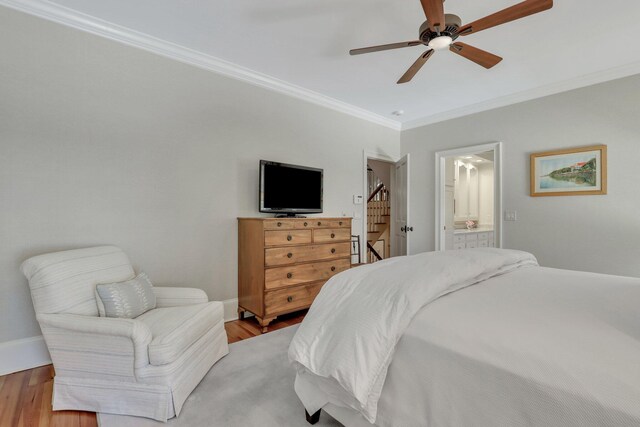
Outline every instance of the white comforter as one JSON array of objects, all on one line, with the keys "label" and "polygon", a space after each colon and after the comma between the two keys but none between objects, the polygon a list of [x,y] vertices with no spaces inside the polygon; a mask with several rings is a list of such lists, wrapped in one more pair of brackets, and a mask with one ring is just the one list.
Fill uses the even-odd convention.
[{"label": "white comforter", "polygon": [[318,376],[334,380],[353,399],[349,404],[371,422],[376,421],[377,405],[388,368],[398,341],[413,318],[420,309],[439,297],[498,275],[526,266],[536,266],[537,262],[534,256],[525,252],[495,249],[476,249],[471,251],[433,252],[392,259],[351,270],[336,276],[325,284],[295,336],[289,349],[289,359],[303,366],[305,370]]},{"label": "white comforter", "polygon": [[[399,341],[387,374],[379,402],[375,427],[393,427],[507,426],[512,427],[617,427],[640,426],[640,299],[640,279],[538,267],[519,269],[445,296],[429,304],[418,312]],[[335,381],[314,375],[299,366],[294,389],[309,413],[324,409],[347,427],[373,427],[357,412],[351,409],[353,400]]]}]

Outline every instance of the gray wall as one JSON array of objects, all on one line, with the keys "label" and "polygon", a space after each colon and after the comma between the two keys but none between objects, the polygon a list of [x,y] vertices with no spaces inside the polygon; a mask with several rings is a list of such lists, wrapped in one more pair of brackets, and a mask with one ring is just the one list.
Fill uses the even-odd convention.
[{"label": "gray wall", "polygon": [[[412,253],[434,249],[434,155],[439,150],[497,141],[503,141],[504,156],[503,208],[518,211],[518,222],[504,222],[505,247],[526,250],[534,253],[542,264],[547,266],[633,276],[640,276],[640,179],[637,168],[640,157],[640,75],[623,79],[411,130],[403,131],[401,135],[401,152],[411,154],[411,216],[414,229],[411,245]],[[547,197],[533,198],[529,196],[529,153],[592,144],[608,144],[608,196]]]},{"label": "gray wall", "polygon": [[[194,286],[205,289],[212,299],[225,300],[236,297],[236,216],[257,216],[257,162],[262,158],[325,168],[325,215],[353,214],[352,195],[362,192],[362,149],[397,156],[399,149],[412,155],[411,178],[412,252],[434,249],[434,151],[499,140],[504,142],[504,208],[518,210],[519,222],[505,224],[505,246],[533,251],[544,265],[640,276],[640,192],[635,170],[640,153],[640,75],[400,133],[380,126],[0,7],[0,242],[0,342],[39,334],[25,281],[18,269],[20,262],[36,253],[101,244],[118,244],[129,254],[137,269],[144,269],[156,284]],[[528,195],[528,156],[531,152],[601,143],[609,145],[609,195],[531,199]]]},{"label": "gray wall", "polygon": [[[381,182],[385,184],[387,190],[391,191],[391,175],[393,168],[394,164],[390,162],[380,161],[381,160],[368,159],[367,162],[368,166],[373,170],[373,172]],[[364,196],[367,197],[368,195]]]},{"label": "gray wall", "polygon": [[362,149],[398,155],[400,133],[377,125],[132,48],[0,7],[0,293],[0,342],[39,335],[26,282],[17,268],[27,257],[50,251],[102,244],[118,244],[128,253],[136,268],[145,270],[156,284],[193,286],[205,289],[211,299],[223,300],[236,297],[236,216],[257,216],[258,160],[262,158],[325,168],[325,215],[353,214],[352,194],[362,194]]}]

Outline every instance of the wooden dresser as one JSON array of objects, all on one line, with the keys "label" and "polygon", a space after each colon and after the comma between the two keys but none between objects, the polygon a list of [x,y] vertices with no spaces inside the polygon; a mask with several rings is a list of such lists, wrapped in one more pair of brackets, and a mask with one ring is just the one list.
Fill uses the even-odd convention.
[{"label": "wooden dresser", "polygon": [[350,245],[351,235],[351,218],[238,218],[238,279],[239,317],[243,319],[245,310],[253,313],[262,327],[262,333],[266,332],[270,322],[280,315],[309,307],[325,282],[334,275],[351,267]]}]

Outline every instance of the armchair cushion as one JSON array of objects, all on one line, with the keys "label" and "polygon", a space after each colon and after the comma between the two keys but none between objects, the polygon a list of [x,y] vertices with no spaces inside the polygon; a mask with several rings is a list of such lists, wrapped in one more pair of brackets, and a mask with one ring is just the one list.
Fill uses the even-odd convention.
[{"label": "armchair cushion", "polygon": [[133,279],[123,282],[107,284],[100,284],[96,285],[96,290],[98,302],[98,308],[100,316],[105,317],[130,318],[134,318],[156,307],[156,298],[152,284],[145,273],[141,273]]},{"label": "armchair cushion", "polygon": [[195,288],[173,287],[162,287],[154,286],[153,290],[156,296],[156,303],[158,308],[207,303],[208,299],[207,294],[201,289]]},{"label": "armchair cushion", "polygon": [[161,308],[157,308],[147,312],[135,319],[140,321],[148,326],[152,334],[152,340],[148,347],[149,363],[157,366],[172,363],[194,343],[207,333],[211,328],[223,322],[223,304],[219,302],[209,302],[198,304]]}]

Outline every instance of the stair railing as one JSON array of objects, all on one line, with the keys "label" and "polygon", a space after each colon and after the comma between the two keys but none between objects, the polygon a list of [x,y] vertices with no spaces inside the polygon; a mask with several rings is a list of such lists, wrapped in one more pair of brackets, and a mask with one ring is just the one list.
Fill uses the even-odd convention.
[{"label": "stair railing", "polygon": [[371,202],[384,188],[385,190],[385,186],[384,183],[380,183],[370,195],[368,198],[367,203]]},{"label": "stair railing", "polygon": [[375,260],[372,260],[371,256],[369,261],[372,262],[379,261],[383,259],[380,255],[368,241],[367,243],[367,247],[369,251],[370,254],[374,257],[375,257]]},{"label": "stair railing", "polygon": [[372,239],[367,238],[367,258],[370,263],[378,261],[383,259],[379,252],[372,246],[379,242],[380,237],[389,226],[390,204],[390,195],[388,190],[384,184],[374,173],[371,169],[369,169],[367,182],[368,184],[369,196],[367,200],[367,228],[368,234],[373,233]]}]

